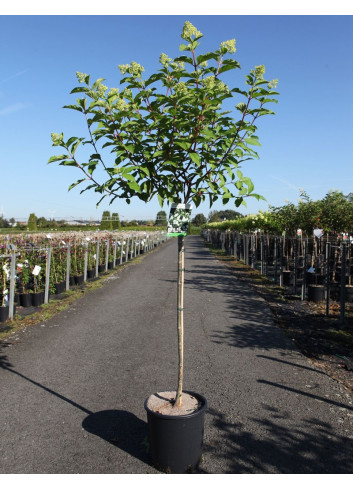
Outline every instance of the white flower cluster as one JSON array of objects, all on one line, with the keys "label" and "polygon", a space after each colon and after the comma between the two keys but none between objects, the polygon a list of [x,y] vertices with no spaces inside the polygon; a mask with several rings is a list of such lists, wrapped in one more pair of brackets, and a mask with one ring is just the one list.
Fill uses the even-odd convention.
[{"label": "white flower cluster", "polygon": [[57,146],[62,144],[63,142],[63,133],[59,134],[55,133],[51,133],[51,138],[54,146]]},{"label": "white flower cluster", "polygon": [[236,42],[235,39],[230,40],[226,41],[225,41],[221,43],[220,48],[221,53],[224,54],[229,53],[231,54],[236,52],[235,43]]},{"label": "white flower cluster", "polygon": [[78,72],[77,70],[76,75],[76,76],[79,82],[81,83],[85,83],[85,79],[86,79],[88,75],[84,73]]},{"label": "white flower cluster", "polygon": [[196,29],[191,22],[187,21],[186,21],[183,27],[183,30],[181,36],[184,40],[191,42],[192,40],[192,36],[194,36],[197,38],[202,37],[202,33]]},{"label": "white flower cluster", "polygon": [[133,61],[132,60],[132,64],[118,65],[118,67],[122,75],[128,73],[133,76],[137,77],[141,77],[141,72],[145,71],[143,66]]}]

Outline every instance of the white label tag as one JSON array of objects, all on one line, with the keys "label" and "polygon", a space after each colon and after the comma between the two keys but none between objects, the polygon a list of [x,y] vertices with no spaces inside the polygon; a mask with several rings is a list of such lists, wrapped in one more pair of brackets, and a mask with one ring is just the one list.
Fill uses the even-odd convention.
[{"label": "white label tag", "polygon": [[307,272],[310,273],[314,273],[315,269],[316,268],[310,267]]},{"label": "white label tag", "polygon": [[36,265],[32,272],[32,274],[36,276],[40,273],[41,267],[37,265]]},{"label": "white label tag", "polygon": [[318,238],[320,238],[324,234],[322,229],[314,229],[314,235]]}]

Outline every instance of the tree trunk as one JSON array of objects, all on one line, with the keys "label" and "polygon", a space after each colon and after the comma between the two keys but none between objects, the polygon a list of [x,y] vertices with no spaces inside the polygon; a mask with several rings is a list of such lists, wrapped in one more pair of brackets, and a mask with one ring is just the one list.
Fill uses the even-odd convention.
[{"label": "tree trunk", "polygon": [[178,378],[178,385],[176,397],[174,405],[176,407],[180,407],[182,403],[182,396],[183,374],[183,345],[184,339],[183,316],[183,312],[184,280],[184,236],[179,234],[178,239],[178,283],[177,306],[177,319],[178,341],[178,355],[179,359]]}]

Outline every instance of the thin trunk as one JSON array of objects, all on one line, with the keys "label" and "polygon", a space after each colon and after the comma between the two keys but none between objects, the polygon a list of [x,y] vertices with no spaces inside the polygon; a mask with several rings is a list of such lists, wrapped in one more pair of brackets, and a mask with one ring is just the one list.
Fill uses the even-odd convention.
[{"label": "thin trunk", "polygon": [[178,385],[176,397],[174,405],[176,407],[180,407],[182,403],[182,396],[183,374],[183,341],[184,334],[183,325],[183,311],[184,279],[184,236],[180,235],[178,237],[178,280],[177,311],[178,346],[179,365],[178,372]]}]

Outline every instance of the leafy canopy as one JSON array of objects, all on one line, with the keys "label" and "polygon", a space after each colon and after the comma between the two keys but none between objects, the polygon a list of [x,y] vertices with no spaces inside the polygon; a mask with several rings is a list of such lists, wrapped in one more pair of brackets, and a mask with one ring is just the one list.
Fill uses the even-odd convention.
[{"label": "leafy canopy", "polygon": [[[49,163],[57,162],[61,165],[78,167],[84,176],[70,186],[69,190],[84,182],[89,183],[80,193],[92,189],[102,195],[97,205],[109,195],[111,204],[118,197],[129,203],[131,198],[136,196],[146,203],[157,195],[161,207],[165,201],[177,203],[193,203],[198,206],[208,198],[210,206],[220,197],[224,205],[234,198],[235,207],[245,203],[245,197],[264,198],[253,192],[254,186],[250,178],[244,176],[240,169],[242,162],[259,156],[253,147],[260,146],[255,123],[259,117],[275,113],[265,107],[268,103],[277,102],[275,88],[277,80],[270,82],[264,79],[265,68],[261,65],[252,69],[245,79],[246,89],[232,88],[221,80],[222,74],[241,67],[232,55],[236,52],[235,39],[222,42],[217,50],[203,54],[196,54],[202,34],[188,20],[184,25],[181,36],[187,44],[180,44],[180,50],[186,54],[173,59],[162,53],[159,59],[161,68],[147,79],[143,78],[144,67],[135,62],[119,66],[122,77],[120,83],[124,89],[108,88],[100,78],[91,84],[89,75],[77,71],[77,78],[80,84],[70,92],[83,94],[75,103],[64,107],[83,113],[88,131],[88,138],[76,137],[64,138],[64,134],[51,133],[53,145],[65,149],[64,153],[50,158]],[[80,162],[77,149],[83,145],[89,145],[92,153],[86,161]],[[109,162],[105,161],[104,148],[110,149]],[[100,181],[98,168],[103,169],[106,176]],[[224,109],[224,101],[235,109],[230,111]]]}]

